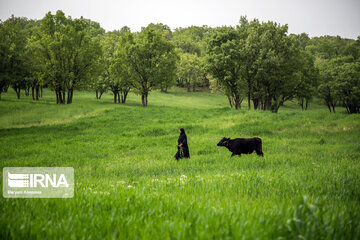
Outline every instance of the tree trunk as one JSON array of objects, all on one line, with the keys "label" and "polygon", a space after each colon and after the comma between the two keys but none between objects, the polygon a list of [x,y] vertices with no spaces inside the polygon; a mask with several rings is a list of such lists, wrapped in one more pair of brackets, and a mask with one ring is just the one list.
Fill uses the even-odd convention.
[{"label": "tree trunk", "polygon": [[70,95],[71,97],[70,91],[72,90],[68,89],[67,98],[67,104],[68,104],[72,103],[70,101]]},{"label": "tree trunk", "polygon": [[28,96],[29,94],[30,89],[27,87],[26,88],[25,86],[24,91],[25,96]]},{"label": "tree trunk", "polygon": [[263,110],[271,110],[272,100],[271,96],[267,96],[265,99],[264,103],[264,107]]},{"label": "tree trunk", "polygon": [[32,99],[35,100],[34,87],[32,85],[31,89],[32,95]]},{"label": "tree trunk", "polygon": [[62,95],[60,90],[58,90],[59,104],[62,104]]},{"label": "tree trunk", "polygon": [[327,102],[326,104],[331,114],[332,111],[331,110],[330,104]]},{"label": "tree trunk", "polygon": [[[68,93],[67,104],[71,104],[72,102],[73,92],[73,88],[69,89],[68,88]],[[64,92],[65,94],[65,91]]]},{"label": "tree trunk", "polygon": [[146,92],[142,94],[142,105],[143,107],[147,107],[148,101],[147,96],[148,98],[148,93]]},{"label": "tree trunk", "polygon": [[349,105],[345,105],[345,107],[347,111],[348,114],[352,113],[351,112],[349,107],[347,106]]},{"label": "tree trunk", "polygon": [[123,102],[121,102],[125,104],[126,102],[127,97],[128,93],[128,91],[125,91],[124,94]]},{"label": "tree trunk", "polygon": [[259,104],[260,104],[260,110],[264,110],[264,101],[261,97]]},{"label": "tree trunk", "polygon": [[253,98],[254,111],[255,110],[257,110],[259,106],[259,99],[257,98]]},{"label": "tree trunk", "polygon": [[16,87],[15,86],[15,91],[17,95],[17,98],[20,99],[20,88]]},{"label": "tree trunk", "polygon": [[241,105],[240,98],[237,94],[235,97],[235,109],[238,109],[236,110],[241,109]]},{"label": "tree trunk", "polygon": [[127,90],[123,90],[122,92],[121,90],[121,103],[125,104],[126,102],[126,100],[128,92]]},{"label": "tree trunk", "polygon": [[99,99],[101,99],[103,93],[104,92],[100,91]]},{"label": "tree trunk", "polygon": [[117,95],[116,91],[113,91],[114,99],[114,104],[116,104],[117,96]]},{"label": "tree trunk", "polygon": [[58,90],[55,90],[56,98],[56,104],[59,104],[59,97]]},{"label": "tree trunk", "polygon": [[278,110],[280,106],[280,104],[279,104],[275,106],[272,110],[273,113],[278,113]]},{"label": "tree trunk", "polygon": [[57,104],[65,104],[65,90],[63,91],[59,89],[57,89],[56,92],[57,100]]},{"label": "tree trunk", "polygon": [[38,102],[39,98],[39,86],[36,86],[35,90],[36,92],[36,99]]},{"label": "tree trunk", "polygon": [[231,97],[228,95],[227,96],[229,103],[229,104],[232,109],[233,106]]},{"label": "tree trunk", "polygon": [[143,94],[141,95],[142,105],[144,107],[146,107],[145,99],[145,95]]},{"label": "tree trunk", "polygon": [[62,102],[62,95],[60,90],[57,90],[56,94],[57,92],[57,101],[58,99],[57,104],[61,104]]},{"label": "tree trunk", "polygon": [[117,103],[120,103],[120,95],[118,90],[117,95],[117,101],[118,99]]}]

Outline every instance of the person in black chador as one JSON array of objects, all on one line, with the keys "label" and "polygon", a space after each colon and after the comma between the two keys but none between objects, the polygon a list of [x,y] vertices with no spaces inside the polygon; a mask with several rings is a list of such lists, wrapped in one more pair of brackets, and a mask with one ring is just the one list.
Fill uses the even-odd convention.
[{"label": "person in black chador", "polygon": [[190,158],[189,147],[188,149],[187,141],[187,137],[183,128],[180,128],[179,131],[180,135],[178,139],[178,150],[176,154],[175,155],[175,159],[178,160],[181,158]]}]

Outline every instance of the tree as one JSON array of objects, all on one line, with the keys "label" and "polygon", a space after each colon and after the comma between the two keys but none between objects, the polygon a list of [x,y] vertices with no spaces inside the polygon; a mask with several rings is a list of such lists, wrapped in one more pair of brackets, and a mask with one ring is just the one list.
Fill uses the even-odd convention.
[{"label": "tree", "polygon": [[242,51],[246,56],[240,70],[241,77],[246,81],[248,104],[248,109],[251,110],[251,98],[254,103],[254,107],[256,110],[259,104],[258,99],[255,94],[253,94],[255,87],[256,87],[255,82],[255,78],[258,70],[256,65],[257,57],[259,56],[261,48],[260,44],[261,30],[261,25],[258,20],[254,19],[253,21],[249,22],[246,17],[241,17],[239,23],[241,23],[237,26],[237,30],[241,39],[243,42],[243,46]]},{"label": "tree", "polygon": [[336,84],[335,85],[337,92],[338,97],[349,114],[356,113],[360,113],[360,62],[354,62],[352,57],[342,57],[344,58],[333,59],[332,61],[334,64],[332,71],[333,77]]},{"label": "tree", "polygon": [[28,20],[25,18],[18,18],[13,16],[6,21],[0,23],[0,98],[2,92],[6,91],[9,85],[14,89],[16,93],[18,98],[20,98],[20,90],[26,88],[27,62],[27,57],[25,51],[27,40],[26,32],[24,31],[24,27],[27,23]]},{"label": "tree", "polygon": [[201,26],[203,27],[195,26],[189,26],[191,27],[183,28],[176,28],[173,34],[173,36],[172,40],[176,47],[177,48],[179,49],[181,53],[185,53],[196,54],[199,56],[203,56],[206,52],[205,50],[206,46],[206,42],[205,40],[211,31],[211,30],[212,29],[207,26]]},{"label": "tree", "polygon": [[[116,45],[121,37],[117,33],[109,32],[102,36],[100,41],[102,48],[103,53],[99,60],[99,73],[95,81],[95,86],[101,86],[103,84],[110,89],[114,96],[114,103],[120,102],[119,91],[119,84],[118,80],[111,71],[111,64],[115,61],[115,57]],[[100,89],[96,87],[95,91],[100,91]]]},{"label": "tree", "polygon": [[[86,84],[90,77],[92,69],[101,53],[101,49],[98,41],[90,36],[89,32],[91,28],[88,20],[82,18],[78,19],[67,18],[62,11],[58,11],[54,16],[49,12],[41,21],[40,33],[38,37],[42,50],[45,66],[45,76],[46,82],[55,92],[58,104],[72,103],[74,89]],[[67,100],[65,95],[67,91]]]},{"label": "tree", "polygon": [[261,31],[260,40],[260,51],[256,61],[257,72],[255,78],[257,83],[254,89],[254,96],[256,96],[261,109],[266,110],[270,110],[276,113],[280,107],[287,101],[293,98],[297,89],[301,83],[301,50],[299,42],[294,36],[287,36],[287,25],[281,26],[272,22],[262,23],[260,30]]},{"label": "tree", "polygon": [[114,58],[110,67],[110,71],[116,80],[118,85],[120,96],[120,98],[118,94],[119,103],[121,98],[121,103],[126,103],[127,96],[131,89],[131,87],[135,80],[135,74],[126,58],[126,48],[128,43],[126,34],[132,34],[129,32],[124,32],[116,46],[116,53]]},{"label": "tree", "polygon": [[163,68],[159,71],[159,75],[158,77],[160,82],[159,87],[161,91],[166,93],[168,89],[176,84],[176,79],[177,67],[179,60],[179,56],[176,51],[172,51],[168,53],[167,61],[162,62],[164,63],[158,67]]},{"label": "tree", "polygon": [[318,72],[314,64],[314,58],[309,52],[303,51],[301,53],[301,62],[300,60],[301,68],[301,75],[300,84],[297,86],[295,94],[296,99],[297,99],[302,110],[307,110],[309,103],[312,99],[314,95],[316,95],[317,82],[318,76]]},{"label": "tree", "polygon": [[209,38],[207,45],[207,55],[206,59],[208,72],[217,80],[224,90],[229,100],[230,107],[234,104],[235,109],[240,109],[243,98],[244,83],[241,78],[240,73],[240,69],[245,60],[244,52],[242,50],[242,44],[241,44],[238,32],[232,27],[223,27],[216,30]]},{"label": "tree", "polygon": [[[206,26],[192,26],[185,28],[178,28],[174,30],[172,41],[174,43],[177,50],[180,56],[180,59],[185,59],[181,57],[184,54],[196,55],[200,60],[200,71],[204,74],[198,80],[196,84],[191,84],[192,87],[200,86],[203,87],[208,87],[209,85],[207,74],[205,70],[205,65],[203,60],[206,52],[206,39],[212,30],[212,29]],[[187,87],[188,82],[184,81],[187,78],[178,78],[178,87]]]},{"label": "tree", "polygon": [[175,52],[174,45],[168,41],[159,33],[150,27],[147,27],[135,37],[134,34],[128,34],[126,38],[127,43],[125,51],[126,55],[126,60],[130,65],[131,71],[135,73],[135,79],[132,84],[132,85],[141,96],[142,102],[142,106],[146,107],[148,103],[148,94],[152,89],[159,88],[161,83],[164,79],[171,78],[175,74],[176,62],[174,62],[172,56],[176,54]]},{"label": "tree", "polygon": [[[158,32],[162,35],[164,36],[164,38],[170,41],[172,38],[172,32],[169,26],[162,23],[154,24],[155,23],[151,23],[146,27],[149,28],[150,28]],[[145,31],[145,29],[143,26],[142,31]]]},{"label": "tree", "polygon": [[360,47],[359,40],[343,39],[338,36],[336,37],[325,36],[325,37],[311,39],[306,49],[312,53],[316,58],[315,65],[319,72],[319,84],[317,89],[320,98],[322,98],[330,111],[335,113],[335,109],[337,105],[342,104],[346,109],[348,113],[355,113],[359,111],[358,108],[359,104],[358,102],[359,68],[358,68],[360,52]]},{"label": "tree", "polygon": [[329,61],[331,60],[321,59],[317,59],[316,63],[315,61],[316,66],[319,71],[319,78],[318,93],[319,97],[323,99],[324,102],[328,108],[330,112],[334,112],[335,114],[335,108],[338,102],[338,95],[336,87],[336,83],[333,74],[332,70],[333,64]]},{"label": "tree", "polygon": [[46,74],[45,71],[45,64],[44,59],[42,55],[42,48],[39,42],[40,41],[37,41],[36,37],[33,36],[29,38],[28,43],[26,47],[26,54],[28,61],[28,73],[27,77],[29,84],[30,88],[31,86],[32,98],[34,100],[39,100],[39,97],[41,97],[42,88],[44,84],[44,78]]},{"label": "tree", "polygon": [[196,87],[200,82],[203,78],[204,74],[202,69],[201,60],[196,54],[185,53],[180,56],[180,60],[177,73],[179,79],[186,83],[185,84],[187,88],[187,91],[190,92],[192,87],[194,92]]},{"label": "tree", "polygon": [[128,94],[131,88],[132,83],[134,78],[134,73],[131,71],[129,63],[126,60],[126,44],[128,44],[126,35],[131,33],[129,27],[125,27],[118,31],[108,32],[101,37],[101,45],[103,50],[103,54],[99,61],[99,72],[98,76],[95,80],[95,90],[99,92],[104,92],[108,88],[113,92],[114,98],[114,103],[120,103],[120,97],[121,99],[121,103],[125,103]]}]

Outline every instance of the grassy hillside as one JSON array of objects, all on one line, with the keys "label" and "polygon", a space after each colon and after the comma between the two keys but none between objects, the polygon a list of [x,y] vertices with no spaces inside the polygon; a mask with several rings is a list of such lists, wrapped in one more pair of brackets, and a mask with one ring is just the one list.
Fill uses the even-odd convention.
[{"label": "grassy hillside", "polygon": [[[293,102],[279,109],[278,115],[269,112],[244,110],[236,111],[229,108],[225,96],[201,93],[171,92],[167,94],[153,92],[149,97],[149,108],[140,107],[140,97],[130,94],[127,105],[113,104],[111,95],[107,94],[100,100],[95,99],[95,93],[76,92],[72,105],[57,106],[54,102],[54,94],[46,90],[43,99],[36,103],[27,96],[18,101],[12,91],[2,96],[0,103],[0,167],[13,166],[52,166],[73,167],[75,171],[75,196],[71,199],[10,199],[0,198],[0,239],[82,238],[99,239],[105,238],[138,239],[221,239],[235,238],[254,239],[297,238],[314,239],[319,238],[360,239],[360,115],[345,115],[341,109],[335,114],[330,114],[325,107],[314,104],[310,106],[310,110],[302,112]],[[231,158],[229,150],[215,146],[223,136],[232,137],[262,137],[264,158],[259,157],[254,154]],[[182,126],[187,132],[191,158],[177,162],[173,158],[176,151],[178,130]]]}]

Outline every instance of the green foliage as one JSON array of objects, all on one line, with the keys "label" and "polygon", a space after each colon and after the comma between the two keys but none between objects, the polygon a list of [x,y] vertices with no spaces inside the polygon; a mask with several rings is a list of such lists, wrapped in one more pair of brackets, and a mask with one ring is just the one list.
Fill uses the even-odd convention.
[{"label": "green foliage", "polygon": [[234,102],[235,108],[239,110],[243,98],[242,94],[243,86],[242,88],[243,83],[241,78],[240,71],[242,65],[245,60],[245,55],[241,48],[244,47],[242,46],[238,31],[231,27],[223,27],[215,30],[209,38],[207,46],[207,54],[206,58],[207,64],[207,71],[218,81],[220,86],[224,89],[225,93],[229,97],[230,106],[232,106],[232,102]]},{"label": "green foliage", "polygon": [[191,88],[195,91],[196,87],[200,85],[202,80],[203,80],[205,74],[203,68],[202,59],[195,54],[184,53],[180,55],[180,60],[177,73],[178,78],[180,83],[181,83],[187,87],[187,91],[190,92]]},{"label": "green foliage", "polygon": [[54,16],[50,12],[40,21],[12,17],[0,24],[0,95],[12,86],[20,99],[20,90],[24,89],[27,96],[32,89],[33,99],[39,99],[39,89],[46,85],[55,91],[57,103],[71,103],[74,89],[92,89],[96,91],[98,99],[109,89],[114,93],[114,102],[125,102],[130,89],[141,95],[143,106],[147,106],[147,96],[152,89],[160,89],[165,92],[177,82],[180,87],[194,88],[208,86],[211,80],[211,90],[222,92],[228,97],[229,105],[239,109],[244,98],[248,98],[248,108],[251,109],[251,100],[255,109],[270,110],[276,112],[285,102],[296,98],[303,110],[308,108],[308,104],[315,96],[323,99],[329,110],[335,112],[336,106],[344,106],[351,113],[358,113],[358,64],[360,57],[360,40],[343,39],[339,36],[327,36],[311,38],[305,33],[297,35],[287,33],[287,25],[282,26],[273,22],[260,22],[256,19],[248,21],[246,17],[241,17],[237,27],[227,27],[211,28],[207,26],[193,26],[175,29],[173,33],[169,26],[162,23],[150,24],[140,32],[132,33],[127,26],[115,31],[106,33],[99,23],[84,18],[72,19],[59,10]]},{"label": "green foliage", "polygon": [[336,64],[333,69],[333,75],[335,83],[334,87],[336,88],[337,94],[339,99],[346,108],[348,113],[360,113],[360,62],[353,62],[351,59],[349,62],[345,62]]},{"label": "green foliage", "polygon": [[154,30],[152,26],[150,26],[142,30],[138,35],[130,34],[126,35],[126,42],[125,46],[126,60],[130,66],[132,72],[134,72],[136,77],[132,84],[139,95],[140,93],[142,100],[142,106],[146,107],[148,103],[148,94],[152,89],[161,88],[161,84],[165,79],[170,80],[175,78],[177,57],[173,44],[167,40],[158,31]]},{"label": "green foliage", "polygon": [[27,39],[26,31],[24,29],[27,23],[27,18],[20,18],[12,16],[12,17],[3,22],[0,23],[0,98],[2,92],[7,91],[9,84],[16,91],[18,99],[20,96],[20,89],[25,88],[26,84],[26,79],[28,68],[28,60],[25,49],[26,49]]},{"label": "green foliage", "polygon": [[294,36],[286,36],[287,26],[281,26],[273,22],[259,23],[256,19],[250,22],[244,17],[242,17],[236,29],[229,27],[220,28],[215,30],[209,38],[207,52],[208,72],[216,79],[223,90],[228,97],[231,107],[234,103],[236,110],[240,108],[241,102],[247,92],[248,100],[248,108],[250,109],[250,99],[254,102],[254,109],[271,110],[276,113],[281,105],[286,101],[290,100],[295,96],[297,89],[300,94],[299,88],[313,81],[313,73],[312,60],[305,60],[310,57],[305,55],[301,48],[299,40]]},{"label": "green foliage", "polygon": [[[335,107],[340,104],[344,105],[346,108],[348,113],[358,113],[360,104],[359,93],[359,87],[358,89],[360,75],[359,60],[360,44],[356,41],[351,41],[337,37],[336,40],[339,46],[336,54],[329,54],[329,51],[322,49],[318,51],[318,56],[316,61],[316,65],[319,70],[320,80],[318,90],[320,96],[328,107],[330,112],[335,112]],[[319,41],[318,39],[318,45],[322,46],[328,44],[334,39],[328,37]],[[310,45],[309,48],[313,49],[314,45]]]},{"label": "green foliage", "polygon": [[[172,32],[169,26],[162,23],[157,24],[151,23],[147,26],[147,28],[152,29],[156,31],[162,35],[165,39],[170,40],[172,39]],[[142,31],[145,31],[145,27],[144,28],[143,26]]]},{"label": "green foliage", "polygon": [[335,36],[325,36],[321,37],[315,37],[309,40],[308,44],[305,48],[312,53],[315,57],[323,59],[330,59],[338,56],[341,55],[347,51],[347,45],[354,41],[353,40],[347,39],[343,39],[339,36],[333,37]]},{"label": "green foliage", "polygon": [[182,28],[178,28],[174,31],[172,40],[175,45],[179,50],[180,48],[181,53],[197,54],[199,56],[204,56],[205,54],[205,40],[211,30],[208,26],[204,26],[200,27],[196,26],[190,26],[192,27]]},{"label": "green foliage", "polygon": [[317,56],[316,63],[317,68],[319,71],[320,79],[318,89],[319,96],[320,96],[328,107],[330,112],[334,112],[337,105],[341,104],[345,106],[348,113],[359,113],[360,109],[359,88],[360,69],[359,68],[360,45],[358,41],[355,41],[338,37],[325,37],[312,40],[308,44],[307,49]]},{"label": "green foliage", "polygon": [[320,74],[319,80],[318,93],[320,97],[324,100],[324,102],[327,106],[330,112],[332,111],[335,112],[335,108],[338,103],[338,100],[335,80],[333,76],[332,70],[334,66],[333,63],[328,60],[320,59],[319,58],[316,62],[316,66],[319,71],[319,76]]},{"label": "green foliage", "polygon": [[[318,71],[315,67],[315,59],[309,52],[305,51],[301,51],[300,60],[299,62],[301,70],[300,81],[299,85],[296,88],[295,96],[298,101],[300,106],[302,110],[307,110],[309,103],[313,98],[313,97],[317,95],[316,92],[318,81],[319,76]],[[299,39],[303,49],[304,49],[303,40],[304,34],[297,36]]]},{"label": "green foliage", "polygon": [[65,104],[65,92],[68,91],[67,104],[71,103],[74,89],[83,85],[87,85],[91,75],[92,69],[101,53],[101,49],[98,41],[90,36],[93,29],[91,22],[83,18],[75,19],[67,18],[62,11],[58,11],[54,16],[50,12],[42,19],[41,24],[40,32],[38,36],[38,41],[41,46],[45,65],[45,76],[46,82],[56,94],[57,99],[57,103]]},{"label": "green foliage", "polygon": [[[302,70],[301,51],[300,44],[296,37],[286,35],[287,31],[287,25],[281,26],[272,22],[268,22],[259,24],[256,20],[247,24],[244,19],[241,25],[248,24],[249,32],[248,40],[246,40],[246,50],[250,52],[252,61],[246,62],[251,65],[245,70],[255,74],[247,75],[249,88],[252,89],[250,95],[253,100],[255,109],[260,108],[264,110],[271,110],[275,113],[284,102],[293,98],[297,89],[302,82]],[[253,41],[258,39],[258,43]]]}]

